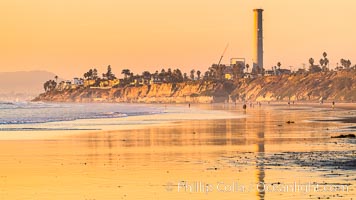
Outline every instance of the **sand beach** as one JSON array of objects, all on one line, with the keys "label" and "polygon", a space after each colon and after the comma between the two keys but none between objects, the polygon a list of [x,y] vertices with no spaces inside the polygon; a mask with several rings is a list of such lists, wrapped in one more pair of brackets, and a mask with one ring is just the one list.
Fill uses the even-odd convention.
[{"label": "sand beach", "polygon": [[[329,105],[305,104],[288,105],[284,103],[275,104],[264,103],[260,106],[256,105],[243,110],[241,104],[221,104],[191,105],[191,109],[184,105],[162,105],[166,113],[113,119],[84,119],[75,121],[77,128],[86,124],[97,124],[80,130],[41,130],[11,131],[4,129],[0,132],[0,199],[80,199],[84,200],[121,199],[353,199],[356,195],[356,140],[352,138],[331,138],[341,134],[355,134],[356,124],[353,120],[356,115],[355,104],[338,105],[334,110]],[[53,122],[66,126],[64,122]],[[50,126],[44,122],[43,127]]]}]

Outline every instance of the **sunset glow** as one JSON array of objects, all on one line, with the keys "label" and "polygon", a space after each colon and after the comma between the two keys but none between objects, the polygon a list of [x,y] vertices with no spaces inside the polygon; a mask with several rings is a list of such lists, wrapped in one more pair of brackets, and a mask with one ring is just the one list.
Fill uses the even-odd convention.
[{"label": "sunset glow", "polygon": [[230,57],[245,57],[248,63],[252,63],[253,43],[253,8],[264,8],[264,67],[269,69],[279,61],[286,67],[300,68],[311,56],[318,60],[324,51],[328,52],[331,68],[343,58],[356,62],[356,57],[353,51],[356,44],[356,29],[353,25],[356,8],[356,1],[350,0],[330,1],[312,0],[287,1],[283,0],[261,1],[247,1],[225,0],[219,1],[185,0],[175,1],[153,0],[149,1],[137,0],[124,1],[110,0],[93,0],[81,1],[65,0],[59,1],[37,0],[3,0],[0,4],[0,23],[2,27],[0,34],[0,71],[45,70],[53,72],[64,78],[80,76],[90,67],[96,67],[102,72],[110,64],[118,75],[123,68],[129,68],[137,74],[145,70],[155,71],[165,67],[180,68],[185,71],[195,68],[204,71],[212,64],[217,63],[225,46],[230,44],[222,63],[228,63]]}]

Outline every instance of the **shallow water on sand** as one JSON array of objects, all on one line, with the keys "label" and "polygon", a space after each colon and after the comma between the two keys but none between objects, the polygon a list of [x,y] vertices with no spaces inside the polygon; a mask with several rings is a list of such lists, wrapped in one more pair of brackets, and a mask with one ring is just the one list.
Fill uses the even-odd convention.
[{"label": "shallow water on sand", "polygon": [[330,136],[355,133],[355,124],[330,120],[356,116],[355,110],[320,108],[305,106],[266,105],[249,107],[244,112],[241,105],[193,105],[191,116],[200,109],[215,110],[222,116],[225,111],[242,117],[235,118],[203,119],[199,120],[200,114],[183,120],[136,129],[124,130],[91,131],[86,133],[75,133],[51,139],[21,140],[0,141],[0,199],[152,199],[336,199],[350,199],[356,196],[356,162],[356,139],[337,139]]}]

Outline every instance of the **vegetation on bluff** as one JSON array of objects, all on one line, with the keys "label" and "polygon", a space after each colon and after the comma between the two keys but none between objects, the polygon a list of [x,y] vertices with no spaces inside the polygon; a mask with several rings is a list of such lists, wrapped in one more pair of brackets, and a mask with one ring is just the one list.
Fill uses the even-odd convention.
[{"label": "vegetation on bluff", "polygon": [[[59,93],[64,97],[69,98],[69,101],[93,101],[92,99],[99,99],[102,101],[138,101],[148,97],[162,98],[175,97],[189,97],[196,98],[202,96],[209,96],[214,98],[210,101],[233,101],[256,100],[260,101],[281,100],[306,100],[329,99],[348,101],[352,101],[356,100],[356,82],[355,78],[356,66],[351,67],[351,60],[340,59],[341,66],[337,65],[334,70],[329,67],[329,60],[325,51],[319,61],[320,66],[316,64],[313,58],[309,58],[309,70],[301,68],[295,71],[288,69],[281,69],[282,63],[280,62],[270,70],[257,71],[255,66],[249,73],[249,65],[241,62],[234,63],[230,65],[222,65],[213,64],[203,75],[201,71],[192,69],[189,74],[183,72],[179,69],[162,69],[153,73],[146,71],[136,75],[129,69],[122,69],[123,79],[117,79],[110,65],[107,68],[107,72],[99,76],[97,69],[91,69],[84,73],[82,78],[75,78],[73,83],[70,81],[63,81],[57,84],[58,77],[55,77],[56,81],[52,80],[47,81],[44,85],[45,93],[39,96],[36,100],[45,100],[67,101],[66,99],[60,98],[51,98]],[[100,89],[111,89],[114,95],[101,95]],[[154,92],[152,89],[165,90],[170,90],[165,92],[159,91]],[[135,87],[137,91],[144,89],[139,93],[133,92]],[[126,98],[130,92],[135,95]],[[99,92],[92,91],[99,89]],[[157,86],[162,84],[167,86]]]}]

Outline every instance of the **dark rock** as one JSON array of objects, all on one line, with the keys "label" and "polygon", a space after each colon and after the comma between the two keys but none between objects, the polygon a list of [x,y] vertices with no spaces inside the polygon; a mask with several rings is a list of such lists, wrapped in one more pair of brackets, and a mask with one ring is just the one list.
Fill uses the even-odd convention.
[{"label": "dark rock", "polygon": [[345,135],[342,134],[338,136],[331,136],[331,138],[356,138],[356,135],[355,134],[351,134]]}]

